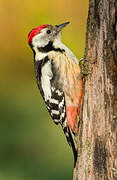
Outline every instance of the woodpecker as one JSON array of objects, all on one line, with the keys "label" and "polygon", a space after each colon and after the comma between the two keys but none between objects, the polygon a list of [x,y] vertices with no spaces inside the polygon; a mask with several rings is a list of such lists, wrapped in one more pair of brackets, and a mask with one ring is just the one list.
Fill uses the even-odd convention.
[{"label": "woodpecker", "polygon": [[74,155],[74,163],[76,162],[77,156],[76,144],[75,139],[75,135],[77,131],[77,127],[78,119],[82,97],[83,82],[80,71],[79,62],[78,60],[69,48],[66,47],[61,41],[61,30],[70,22],[68,22],[58,25],[50,25],[46,24],[37,26],[37,27],[32,29],[28,35],[28,43],[33,51],[34,57],[34,65],[36,77],[37,84],[41,94],[45,102],[47,108],[55,124],[59,124],[61,125],[68,142],[71,147],[72,147]]}]

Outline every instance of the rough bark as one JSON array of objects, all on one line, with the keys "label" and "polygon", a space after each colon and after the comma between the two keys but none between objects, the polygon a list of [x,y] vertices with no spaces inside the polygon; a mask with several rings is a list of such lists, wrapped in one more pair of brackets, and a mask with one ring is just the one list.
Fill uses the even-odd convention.
[{"label": "rough bark", "polygon": [[86,47],[85,53],[85,57],[88,62],[88,75],[84,82],[84,93],[81,114],[80,122],[78,132],[78,156],[76,166],[74,170],[73,180],[113,180],[117,179],[117,0],[89,0],[89,10],[87,24]]}]

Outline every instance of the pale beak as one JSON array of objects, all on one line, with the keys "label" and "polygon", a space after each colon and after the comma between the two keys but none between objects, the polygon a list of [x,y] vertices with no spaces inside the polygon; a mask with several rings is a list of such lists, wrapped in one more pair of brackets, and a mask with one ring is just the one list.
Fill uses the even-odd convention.
[{"label": "pale beak", "polygon": [[58,25],[56,25],[56,29],[57,28],[56,30],[59,32],[67,25],[71,22],[65,22],[65,23]]}]

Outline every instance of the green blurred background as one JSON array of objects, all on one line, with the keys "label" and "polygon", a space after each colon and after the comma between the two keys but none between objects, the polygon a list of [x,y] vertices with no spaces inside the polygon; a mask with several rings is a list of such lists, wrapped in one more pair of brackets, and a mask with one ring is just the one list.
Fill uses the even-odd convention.
[{"label": "green blurred background", "polygon": [[63,30],[63,41],[75,54],[79,58],[83,57],[85,42],[86,21],[88,10],[88,0],[22,0],[0,0],[0,180],[60,180],[68,180],[72,179],[73,161],[73,157],[71,149],[68,145],[61,129],[61,127],[55,125],[49,116],[36,85],[34,73],[32,52],[27,43],[27,35],[32,28],[38,25],[47,23],[50,24],[59,24],[68,21],[72,22]]}]

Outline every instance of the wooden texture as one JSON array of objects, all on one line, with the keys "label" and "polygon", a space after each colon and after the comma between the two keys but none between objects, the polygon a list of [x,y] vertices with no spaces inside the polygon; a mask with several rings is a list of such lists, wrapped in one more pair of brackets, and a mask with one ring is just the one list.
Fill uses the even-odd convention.
[{"label": "wooden texture", "polygon": [[84,92],[82,105],[80,122],[78,132],[78,157],[76,165],[74,169],[73,180],[113,180],[117,179],[117,0],[89,0],[89,10],[87,24],[86,44],[85,57],[88,62],[88,66],[89,68],[87,77],[84,81]]}]

